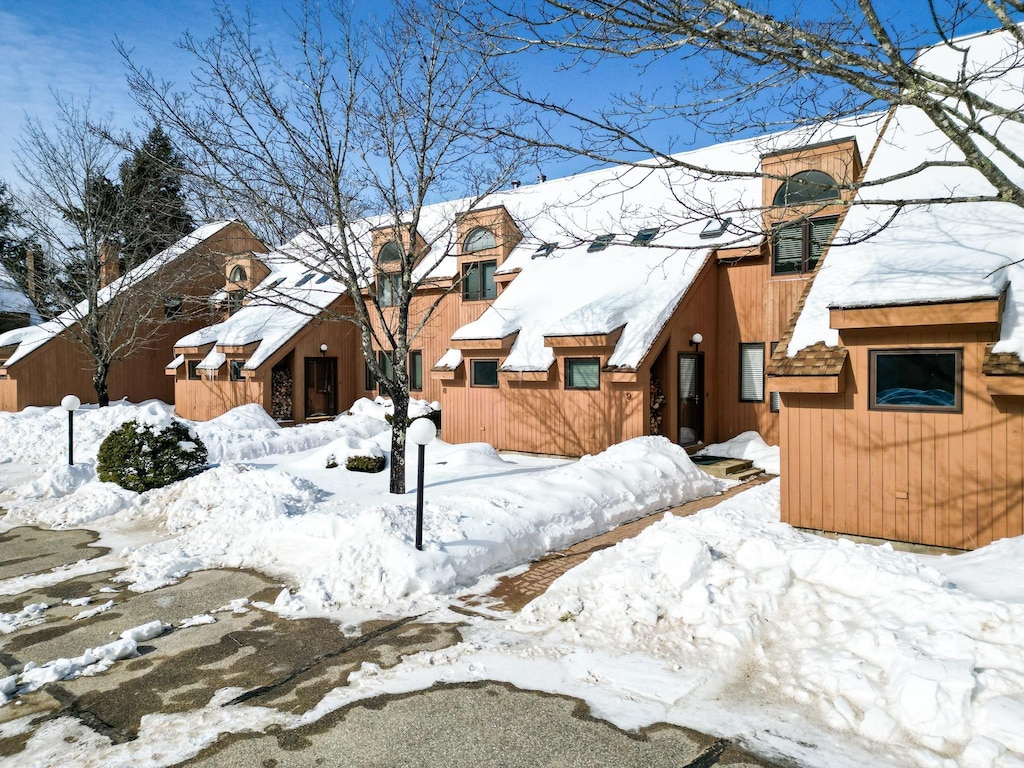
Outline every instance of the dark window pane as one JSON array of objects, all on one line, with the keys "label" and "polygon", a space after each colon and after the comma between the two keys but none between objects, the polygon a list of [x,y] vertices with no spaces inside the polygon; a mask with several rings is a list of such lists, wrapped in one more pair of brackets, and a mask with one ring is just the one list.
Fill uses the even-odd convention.
[{"label": "dark window pane", "polygon": [[384,262],[390,262],[401,261],[403,254],[403,248],[397,241],[391,241],[383,246],[379,252],[379,261]]},{"label": "dark window pane", "polygon": [[481,387],[498,387],[498,364],[497,360],[474,360],[472,363],[472,386]]},{"label": "dark window pane", "polygon": [[809,222],[810,239],[810,245],[807,266],[807,271],[813,270],[830,239],[838,219],[834,217],[829,218],[813,220]]},{"label": "dark window pane", "polygon": [[199,360],[191,360],[187,362],[187,377],[191,380],[196,380],[200,379],[200,374],[198,370]]},{"label": "dark window pane", "polygon": [[811,170],[795,174],[792,178],[784,182],[777,192],[773,200],[773,205],[779,207],[797,205],[810,202],[834,199],[839,197],[838,187],[833,179],[822,171]]},{"label": "dark window pane", "polygon": [[957,409],[959,405],[958,385],[959,356],[957,350],[928,352],[892,352],[874,351],[874,395],[872,405],[880,407]]},{"label": "dark window pane", "polygon": [[740,400],[746,402],[762,402],[764,398],[764,343],[741,343],[740,348]]},{"label": "dark window pane", "polygon": [[587,252],[594,252],[604,250],[614,239],[614,234],[604,234],[597,237],[587,248]]},{"label": "dark window pane", "polygon": [[488,229],[484,227],[477,227],[468,234],[464,242],[463,249],[463,253],[470,253],[495,248],[496,246],[496,240],[492,232]]},{"label": "dark window pane", "polygon": [[774,245],[774,259],[773,270],[774,274],[798,273],[802,270],[803,248],[803,228],[802,223],[795,223],[780,227],[776,233]]},{"label": "dark window pane", "polygon": [[409,371],[410,389],[416,391],[422,390],[423,384],[422,351],[414,350],[409,353]]},{"label": "dark window pane", "polygon": [[230,381],[240,381],[244,380],[243,372],[244,362],[243,360],[232,360],[230,363]]}]

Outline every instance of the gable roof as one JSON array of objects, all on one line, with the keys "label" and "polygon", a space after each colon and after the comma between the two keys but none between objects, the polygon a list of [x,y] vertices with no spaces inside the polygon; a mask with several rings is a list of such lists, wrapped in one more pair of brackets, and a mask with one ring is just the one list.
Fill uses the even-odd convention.
[{"label": "gable roof", "polygon": [[[98,292],[97,300],[100,305],[106,304],[114,297],[147,279],[161,269],[235,222],[226,220],[208,224],[198,228],[172,245],[110,283]],[[41,324],[12,330],[0,335],[0,347],[17,346],[6,361],[0,361],[4,367],[12,365],[79,322],[88,313],[88,302],[84,300],[53,319]]]},{"label": "gable roof", "polygon": [[181,338],[175,344],[175,348],[214,345],[198,366],[203,369],[215,370],[224,364],[226,358],[220,347],[235,347],[258,344],[243,366],[247,370],[255,370],[346,292],[344,285],[324,273],[315,271],[294,259],[300,254],[307,263],[314,255],[315,246],[307,235],[300,235],[276,251],[261,258],[271,273],[253,290],[251,297],[241,308],[223,322],[208,326]]},{"label": "gable roof", "polygon": [[[883,201],[940,196],[992,195],[995,190],[975,169],[937,166],[905,178],[863,188],[836,233],[806,295],[805,303],[796,317],[784,354],[799,358],[802,350],[838,347],[839,331],[830,327],[830,309],[923,304],[973,300],[993,300],[1006,295],[999,340],[992,352],[1020,356],[1024,350],[1024,270],[1018,262],[1024,255],[1024,209],[1005,202],[966,202],[898,207]],[[961,160],[963,156],[917,107],[895,107],[866,171],[865,182],[883,179],[931,161]],[[1009,33],[999,31],[957,40],[958,47],[969,49],[966,66],[968,73],[998,72],[998,79],[979,80],[987,98],[1014,109],[1024,108],[1024,69],[1019,66],[1019,48]],[[945,45],[923,50],[918,59],[919,65],[941,72],[955,72],[964,62],[961,55]],[[1014,152],[1024,152],[1024,126],[981,114],[981,120]],[[1017,183],[1024,184],[1024,173],[994,148],[990,155]],[[773,366],[772,373],[781,374],[783,370]]]}]

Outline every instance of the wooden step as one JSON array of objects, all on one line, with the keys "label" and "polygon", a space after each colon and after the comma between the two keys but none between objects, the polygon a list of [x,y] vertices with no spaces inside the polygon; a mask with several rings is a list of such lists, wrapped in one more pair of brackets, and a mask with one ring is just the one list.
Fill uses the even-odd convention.
[{"label": "wooden step", "polygon": [[752,463],[750,460],[727,458],[719,458],[718,460],[707,463],[696,462],[698,467],[707,473],[715,477],[722,478],[735,479],[736,473],[742,473],[752,468]]},{"label": "wooden step", "polygon": [[762,474],[763,470],[757,467],[753,467],[737,472],[728,474],[726,479],[733,480],[742,482]]}]

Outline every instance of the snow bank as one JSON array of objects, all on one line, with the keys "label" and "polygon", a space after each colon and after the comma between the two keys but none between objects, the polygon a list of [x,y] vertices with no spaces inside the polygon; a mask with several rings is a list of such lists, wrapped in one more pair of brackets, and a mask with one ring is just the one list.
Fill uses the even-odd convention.
[{"label": "snow bank", "polygon": [[786,702],[819,726],[844,732],[856,743],[885,745],[909,765],[936,766],[951,758],[958,766],[1021,765],[1024,747],[1024,606],[977,599],[947,582],[941,573],[910,554],[806,535],[778,522],[778,486],[777,482],[747,492],[689,518],[668,517],[635,538],[599,553],[558,580],[546,594],[526,607],[514,626],[548,648],[601,650],[623,660],[639,654],[672,670],[657,684],[608,674],[610,686],[638,685],[667,710],[692,691],[741,685],[748,691],[741,707],[754,708],[758,700]]},{"label": "snow bank", "polygon": [[699,456],[707,455],[749,460],[756,466],[770,474],[780,474],[780,455],[778,446],[769,446],[756,431],[747,431],[725,442],[709,445],[697,452]]},{"label": "snow bank", "polygon": [[127,553],[129,568],[122,576],[137,590],[153,589],[200,568],[251,567],[285,577],[298,585],[300,602],[313,608],[348,607],[385,611],[418,610],[437,603],[453,590],[476,581],[480,575],[513,566],[607,529],[648,512],[716,492],[716,483],[694,467],[683,450],[661,438],[639,438],[569,465],[545,471],[519,474],[445,493],[446,480],[472,467],[509,470],[515,466],[498,458],[490,446],[444,446],[432,460],[425,516],[426,552],[414,550],[414,506],[410,503],[380,504],[352,509],[328,504],[316,506],[317,487],[286,473],[225,466],[175,486],[145,495],[144,504],[165,511],[167,528],[180,534]]}]

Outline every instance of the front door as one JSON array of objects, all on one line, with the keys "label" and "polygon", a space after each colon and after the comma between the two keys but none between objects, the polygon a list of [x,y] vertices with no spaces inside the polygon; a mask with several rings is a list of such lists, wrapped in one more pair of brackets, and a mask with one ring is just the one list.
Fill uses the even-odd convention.
[{"label": "front door", "polygon": [[693,445],[702,441],[704,437],[704,357],[702,353],[680,353],[678,362],[679,406],[678,443],[684,446]]},{"label": "front door", "polygon": [[337,358],[331,357],[306,357],[305,362],[305,419],[327,416],[333,416],[337,414],[336,394],[337,374]]}]

